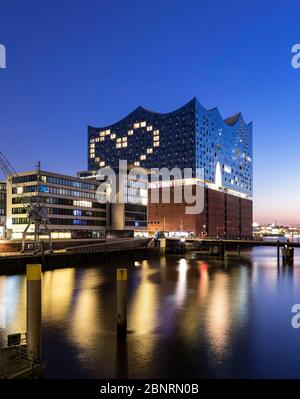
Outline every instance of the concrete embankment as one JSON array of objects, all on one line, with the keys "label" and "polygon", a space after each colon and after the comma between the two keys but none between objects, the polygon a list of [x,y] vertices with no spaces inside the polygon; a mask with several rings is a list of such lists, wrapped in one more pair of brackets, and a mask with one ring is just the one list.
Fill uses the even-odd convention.
[{"label": "concrete embankment", "polygon": [[54,251],[53,253],[41,254],[13,254],[0,256],[0,274],[19,273],[25,272],[26,264],[33,263],[41,263],[43,266],[43,270],[47,270],[69,266],[89,264],[101,261],[105,262],[109,259],[120,258],[120,256],[146,255],[152,250],[148,246],[151,240],[146,238],[129,238],[131,239],[113,240],[85,245],[69,246],[63,249]]}]

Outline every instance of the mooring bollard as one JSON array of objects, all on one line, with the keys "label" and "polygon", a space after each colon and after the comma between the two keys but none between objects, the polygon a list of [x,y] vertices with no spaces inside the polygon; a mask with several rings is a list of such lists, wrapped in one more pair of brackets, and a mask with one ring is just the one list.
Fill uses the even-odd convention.
[{"label": "mooring bollard", "polygon": [[127,333],[127,268],[121,268],[117,270],[117,336],[121,338],[126,337]]},{"label": "mooring bollard", "polygon": [[27,277],[27,357],[31,360],[36,361],[40,360],[41,352],[41,313],[42,309],[41,296],[41,287],[42,277],[41,264],[28,264],[26,269]]}]

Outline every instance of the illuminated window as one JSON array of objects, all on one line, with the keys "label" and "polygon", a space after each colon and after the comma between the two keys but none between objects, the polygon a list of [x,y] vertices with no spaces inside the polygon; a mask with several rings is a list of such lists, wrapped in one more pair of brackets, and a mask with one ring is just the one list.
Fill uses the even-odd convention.
[{"label": "illuminated window", "polygon": [[133,130],[129,130],[128,133],[128,135],[133,135]]},{"label": "illuminated window", "polygon": [[227,173],[231,173],[232,171],[231,167],[227,165],[224,165],[224,171]]},{"label": "illuminated window", "polygon": [[90,143],[94,143],[95,139],[91,139],[90,142]]},{"label": "illuminated window", "polygon": [[117,143],[116,146],[116,148],[121,148],[122,144],[121,143]]},{"label": "illuminated window", "polygon": [[153,149],[152,148],[148,148],[147,151],[148,155],[149,154],[153,153]]},{"label": "illuminated window", "polygon": [[105,162],[103,161],[102,160],[99,164],[100,168],[101,167],[105,166]]},{"label": "illuminated window", "polygon": [[95,148],[95,143],[91,143],[90,146],[91,150],[93,148]]},{"label": "illuminated window", "polygon": [[153,130],[153,126],[147,126],[147,131],[152,131]]},{"label": "illuminated window", "polygon": [[123,141],[127,141],[127,137],[123,137],[122,140]]},{"label": "illuminated window", "polygon": [[146,123],[147,122],[143,121],[140,123],[140,127],[146,127]]},{"label": "illuminated window", "polygon": [[133,129],[136,129],[140,127],[140,123],[134,123],[133,127],[135,128]]},{"label": "illuminated window", "polygon": [[137,161],[135,162],[134,163],[135,166],[140,166],[140,162]]},{"label": "illuminated window", "polygon": [[159,136],[154,136],[153,139],[155,141],[159,141]]},{"label": "illuminated window", "polygon": [[122,145],[122,147],[127,147],[127,142],[123,142]]},{"label": "illuminated window", "polygon": [[110,139],[115,139],[116,138],[116,134],[111,134],[110,137]]},{"label": "illuminated window", "polygon": [[105,133],[106,135],[110,135],[110,130],[109,129],[105,131]]},{"label": "illuminated window", "polygon": [[141,155],[140,158],[140,160],[145,160],[146,159],[146,155]]},{"label": "illuminated window", "polygon": [[100,137],[106,136],[105,135],[105,131],[101,131],[103,132],[100,132]]},{"label": "illuminated window", "polygon": [[159,141],[155,141],[157,142],[154,142],[154,147],[158,147],[159,145]]},{"label": "illuminated window", "polygon": [[101,137],[100,140],[100,141],[104,141],[105,139],[105,137]]},{"label": "illuminated window", "polygon": [[117,141],[117,143],[121,142],[121,138],[118,138]]},{"label": "illuminated window", "polygon": [[80,200],[74,200],[73,203],[74,206],[83,207],[92,207],[92,202],[88,201]]},{"label": "illuminated window", "polygon": [[153,134],[155,135],[159,135],[159,130],[154,130]]},{"label": "illuminated window", "polygon": [[99,162],[100,160],[100,158],[98,157],[94,159],[96,160],[94,161]]},{"label": "illuminated window", "polygon": [[100,140],[99,136],[98,138],[95,139],[96,142],[99,142]]}]

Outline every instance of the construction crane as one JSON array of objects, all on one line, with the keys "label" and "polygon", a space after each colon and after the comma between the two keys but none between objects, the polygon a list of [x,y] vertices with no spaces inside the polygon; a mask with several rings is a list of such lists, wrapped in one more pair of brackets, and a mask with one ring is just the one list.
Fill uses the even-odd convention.
[{"label": "construction crane", "polygon": [[[29,229],[32,224],[34,225],[34,231],[33,252],[36,253],[44,252],[43,242],[40,237],[46,234],[49,239],[49,250],[52,251],[52,244],[51,233],[47,225],[48,219],[48,210],[45,204],[45,199],[39,190],[38,179],[37,177],[37,185],[36,192],[34,193],[23,192],[24,187],[19,182],[19,175],[2,152],[0,152],[0,168],[11,187],[16,189],[17,197],[24,208],[27,215],[28,223],[22,234],[22,248],[21,252],[24,252],[26,247],[26,236]],[[39,170],[39,163],[38,168]]]}]

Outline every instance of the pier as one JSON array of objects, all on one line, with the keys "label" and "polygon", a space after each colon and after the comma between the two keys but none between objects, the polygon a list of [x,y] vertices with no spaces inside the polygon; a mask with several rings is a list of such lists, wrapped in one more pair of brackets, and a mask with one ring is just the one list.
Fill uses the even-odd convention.
[{"label": "pier", "polygon": [[281,248],[283,262],[288,263],[293,260],[294,252],[294,248],[300,248],[300,243],[296,242],[284,242],[276,241],[276,242],[257,240],[242,240],[210,239],[188,238],[185,239],[181,238],[167,238],[166,243],[166,253],[183,253],[191,251],[197,251],[210,256],[217,256],[222,257],[226,255],[226,251],[235,252],[241,257],[241,250],[256,247],[272,247],[277,248],[277,260],[279,263],[280,253]]}]

